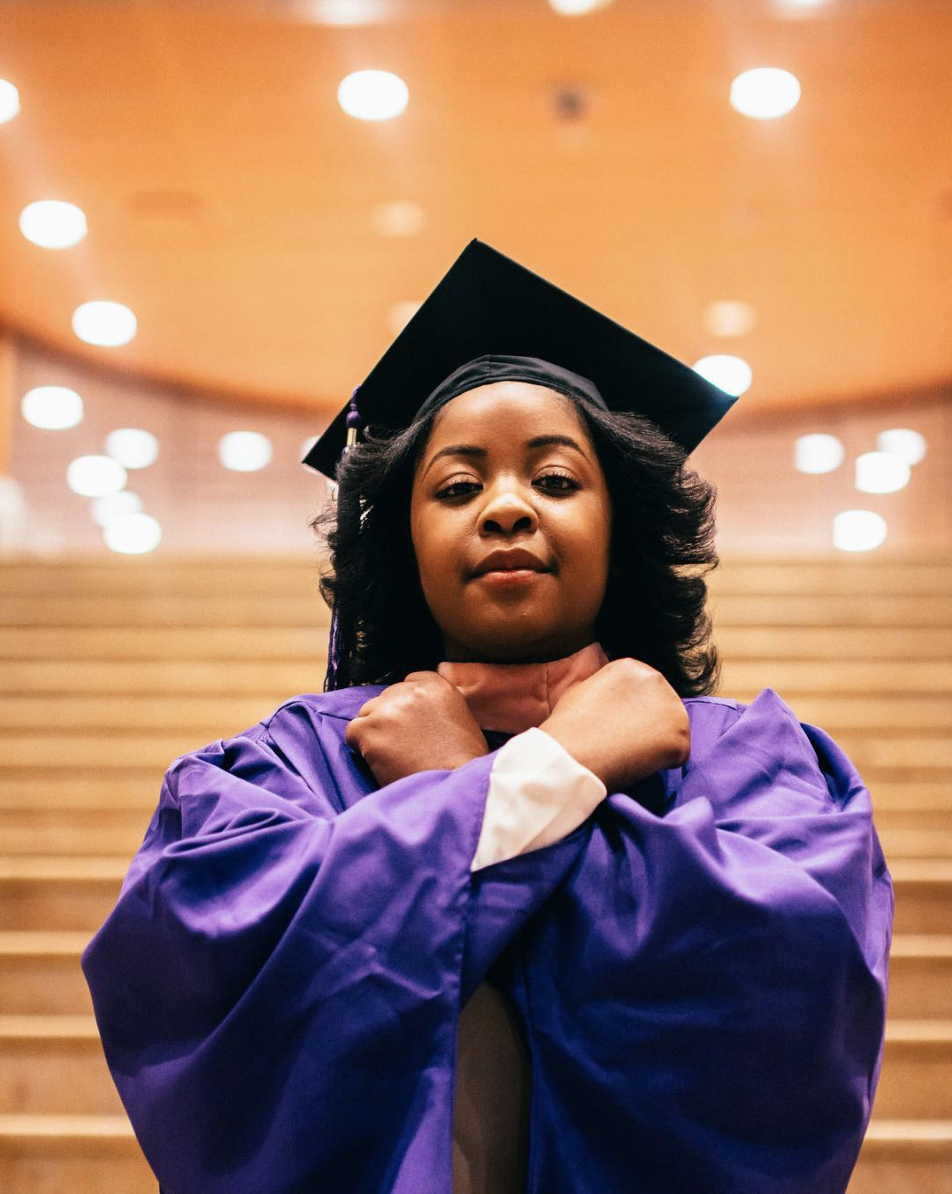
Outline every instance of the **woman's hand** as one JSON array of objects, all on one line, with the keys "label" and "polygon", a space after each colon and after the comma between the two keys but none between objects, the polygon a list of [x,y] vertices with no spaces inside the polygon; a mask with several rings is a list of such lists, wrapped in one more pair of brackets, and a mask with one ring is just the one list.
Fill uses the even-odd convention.
[{"label": "woman's hand", "polygon": [[638,660],[628,658],[611,661],[591,677],[568,690],[541,728],[558,741],[573,757],[600,778],[611,793],[625,790],[637,781],[661,769],[678,766],[688,759],[690,748],[689,719],[682,701],[660,673]]},{"label": "woman's hand", "polygon": [[360,752],[380,786],[422,771],[455,769],[470,760],[488,753],[488,745],[460,692],[436,672],[420,671],[409,674],[403,682],[394,684],[364,704],[347,728],[345,736],[348,744]]}]

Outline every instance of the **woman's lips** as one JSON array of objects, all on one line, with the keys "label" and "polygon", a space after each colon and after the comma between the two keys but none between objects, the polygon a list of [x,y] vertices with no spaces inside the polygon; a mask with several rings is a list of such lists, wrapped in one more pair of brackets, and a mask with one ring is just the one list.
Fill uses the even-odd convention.
[{"label": "woman's lips", "polygon": [[520,568],[516,569],[493,569],[480,573],[475,579],[496,587],[516,587],[528,584],[542,577],[545,573],[537,569]]}]

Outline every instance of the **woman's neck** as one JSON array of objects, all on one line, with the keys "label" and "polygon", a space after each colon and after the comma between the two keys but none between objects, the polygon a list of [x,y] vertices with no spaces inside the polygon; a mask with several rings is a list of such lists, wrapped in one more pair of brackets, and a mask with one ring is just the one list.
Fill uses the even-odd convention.
[{"label": "woman's neck", "polygon": [[439,665],[438,672],[462,693],[474,717],[482,729],[514,734],[539,725],[546,720],[560,699],[571,687],[595,674],[608,660],[599,644],[593,643],[562,659],[536,662],[444,662]]}]

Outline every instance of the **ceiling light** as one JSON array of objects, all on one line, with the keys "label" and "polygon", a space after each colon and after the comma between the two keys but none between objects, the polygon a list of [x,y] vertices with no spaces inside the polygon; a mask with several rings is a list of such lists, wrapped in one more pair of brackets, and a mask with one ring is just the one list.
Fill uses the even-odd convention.
[{"label": "ceiling light", "polygon": [[796,77],[788,71],[777,68],[764,67],[746,71],[733,80],[730,91],[730,102],[736,110],[747,116],[759,119],[773,119],[789,113],[797,104],[801,96],[801,86]]},{"label": "ceiling light", "polygon": [[218,453],[221,463],[227,468],[235,471],[249,472],[261,470],[269,463],[272,457],[272,446],[270,440],[261,433],[250,431],[234,431],[223,436],[219,442]]},{"label": "ceiling light", "polygon": [[377,70],[361,70],[347,75],[340,83],[337,94],[339,103],[344,112],[355,118],[367,121],[382,121],[397,117],[406,109],[409,97],[408,85],[397,75],[387,71]]},{"label": "ceiling light", "polygon": [[752,383],[752,372],[749,364],[740,357],[724,354],[714,354],[702,358],[694,363],[693,369],[711,383],[733,396],[739,396],[746,392]]},{"label": "ceiling light", "polygon": [[391,305],[387,315],[387,328],[393,336],[399,335],[420,308],[421,303],[413,300],[401,300]]},{"label": "ceiling light", "polygon": [[890,453],[878,451],[862,454],[855,461],[855,485],[859,491],[871,493],[889,493],[898,491],[908,484],[911,474],[910,466],[906,461]]},{"label": "ceiling light", "polygon": [[157,459],[159,447],[157,438],[146,430],[137,428],[121,428],[111,432],[106,436],[105,445],[107,454],[128,469],[141,469],[149,466]]},{"label": "ceiling light", "polygon": [[108,301],[91,301],[83,304],[74,311],[72,319],[72,327],[77,337],[88,343],[100,346],[113,347],[126,344],[135,337],[137,330],[137,322],[135,314],[127,307],[120,303]]},{"label": "ceiling light", "polygon": [[889,453],[902,459],[910,466],[918,464],[926,454],[927,446],[925,438],[918,432],[907,428],[896,428],[881,432],[877,437],[877,445],[880,451]]},{"label": "ceiling light", "polygon": [[161,540],[161,526],[156,519],[144,513],[139,512],[120,515],[108,522],[103,529],[103,538],[109,549],[122,554],[141,554],[154,550]]},{"label": "ceiling light", "polygon": [[128,490],[123,490],[95,498],[91,503],[91,512],[93,519],[99,526],[103,527],[117,517],[141,512],[143,504],[142,499],[137,495]]},{"label": "ceiling light", "polygon": [[12,119],[20,112],[19,92],[12,83],[0,78],[0,125]]},{"label": "ceiling light", "polygon": [[378,235],[390,237],[409,237],[422,233],[426,220],[425,213],[418,203],[406,200],[380,202],[371,212],[371,227]]},{"label": "ceiling light", "polygon": [[30,204],[21,211],[19,218],[20,231],[27,240],[41,247],[52,249],[61,249],[73,246],[83,239],[87,232],[87,222],[85,214],[78,206],[68,202],[56,200],[40,200]]},{"label": "ceiling light", "polygon": [[67,469],[67,483],[75,493],[89,497],[99,497],[116,492],[124,488],[127,478],[125,469],[117,462],[109,457],[100,455],[88,455],[72,460]]},{"label": "ceiling light", "polygon": [[83,401],[80,395],[70,388],[57,386],[40,386],[29,390],[24,396],[21,403],[21,411],[25,420],[34,427],[50,430],[64,430],[78,425],[83,419]]},{"label": "ceiling light", "polygon": [[342,27],[355,27],[384,21],[391,16],[391,5],[383,0],[296,0],[295,9],[305,19],[324,25]]},{"label": "ceiling light", "polygon": [[808,474],[823,474],[835,470],[844,460],[844,449],[840,440],[833,435],[817,433],[800,436],[794,443],[794,465],[798,471]]},{"label": "ceiling light", "polygon": [[836,515],[833,520],[833,542],[835,547],[841,550],[853,552],[871,550],[881,545],[885,540],[887,533],[887,524],[880,514],[863,510],[849,510]]},{"label": "ceiling light", "polygon": [[746,302],[730,300],[724,300],[710,303],[704,312],[704,325],[707,332],[716,337],[742,336],[752,331],[756,324],[756,314],[752,306]]},{"label": "ceiling light", "polygon": [[550,5],[553,10],[561,15],[571,16],[584,15],[606,6],[611,0],[549,0]]}]

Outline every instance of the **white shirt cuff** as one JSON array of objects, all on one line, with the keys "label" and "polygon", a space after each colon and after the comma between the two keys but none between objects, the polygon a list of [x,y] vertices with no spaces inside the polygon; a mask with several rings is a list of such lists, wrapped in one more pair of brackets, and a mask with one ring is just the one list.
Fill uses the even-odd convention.
[{"label": "white shirt cuff", "polygon": [[607,789],[600,779],[574,759],[554,738],[538,728],[532,728],[514,737],[499,750],[492,766],[481,834],[471,866],[473,871],[559,841],[580,826],[607,795]]}]

